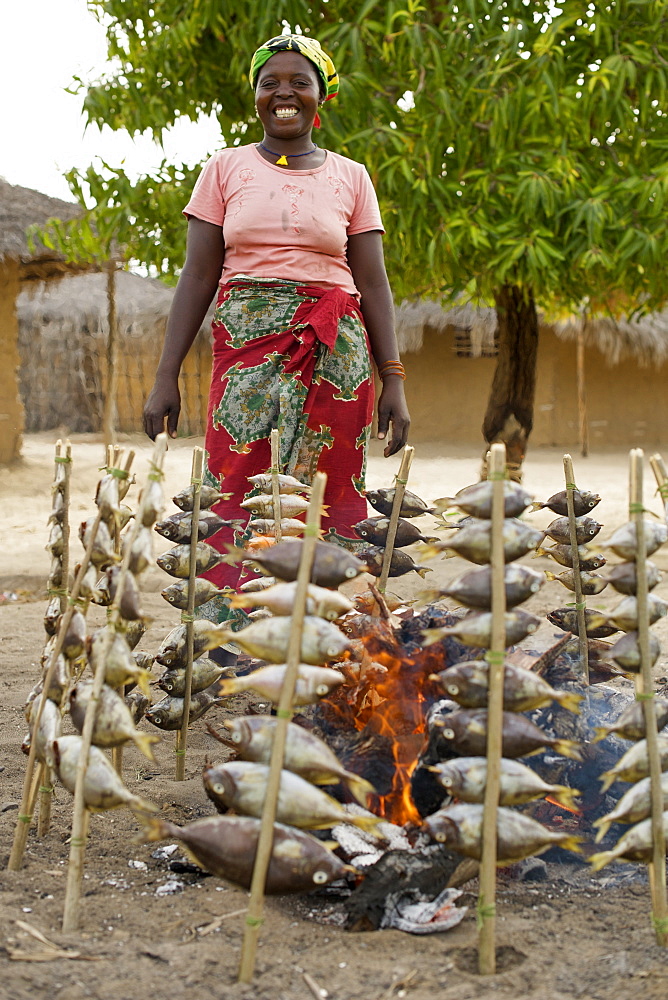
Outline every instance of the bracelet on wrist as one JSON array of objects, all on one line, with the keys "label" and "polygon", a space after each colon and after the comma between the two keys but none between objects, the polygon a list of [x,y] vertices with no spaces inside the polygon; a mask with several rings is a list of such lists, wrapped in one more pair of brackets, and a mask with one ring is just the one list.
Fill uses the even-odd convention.
[{"label": "bracelet on wrist", "polygon": [[378,367],[378,375],[381,380],[390,375],[397,375],[404,381],[406,377],[404,367],[400,360],[391,360],[386,362]]}]

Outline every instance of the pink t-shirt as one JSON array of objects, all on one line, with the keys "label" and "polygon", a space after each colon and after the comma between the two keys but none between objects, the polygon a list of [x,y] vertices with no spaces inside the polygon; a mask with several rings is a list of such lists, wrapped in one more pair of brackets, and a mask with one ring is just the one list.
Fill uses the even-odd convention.
[{"label": "pink t-shirt", "polygon": [[348,235],[383,229],[375,191],[365,166],[328,150],[324,164],[311,170],[292,171],[266,161],[253,144],[215,152],[202,170],[183,214],[223,227],[225,258],[221,279],[224,283],[240,275],[282,278],[330,287],[339,287],[354,295],[358,294],[346,257]]}]

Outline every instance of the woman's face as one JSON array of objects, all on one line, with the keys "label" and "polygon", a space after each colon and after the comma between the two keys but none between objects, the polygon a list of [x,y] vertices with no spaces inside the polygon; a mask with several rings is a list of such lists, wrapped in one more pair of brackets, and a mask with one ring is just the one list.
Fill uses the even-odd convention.
[{"label": "woman's face", "polygon": [[292,51],[281,51],[272,56],[260,69],[257,80],[255,94],[256,107],[267,137],[293,139],[310,133],[321,98],[319,77],[313,64],[299,53]]}]

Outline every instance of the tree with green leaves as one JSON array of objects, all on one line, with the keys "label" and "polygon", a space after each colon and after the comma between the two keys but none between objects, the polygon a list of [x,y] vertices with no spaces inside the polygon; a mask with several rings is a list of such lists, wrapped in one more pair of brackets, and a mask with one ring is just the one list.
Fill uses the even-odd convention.
[{"label": "tree with green leaves", "polygon": [[[537,310],[628,312],[660,306],[668,295],[661,267],[668,246],[665,207],[668,184],[668,3],[664,0],[611,0],[607,3],[533,0],[310,0],[163,0],[152,5],[134,0],[90,0],[89,7],[106,23],[112,71],[105,80],[81,85],[89,121],[161,137],[180,117],[214,113],[221,124],[221,145],[252,141],[257,131],[247,74],[251,53],[265,39],[281,32],[283,23],[316,36],[332,52],[342,77],[340,96],[323,110],[325,144],[366,164],[375,182],[388,232],[385,252],[395,296],[463,297],[496,306],[499,322],[499,357],[483,427],[486,442],[505,441],[510,465],[521,466],[532,424],[538,332]],[[89,184],[93,203],[118,212],[126,253],[170,277],[183,261],[185,230],[179,214],[195,172],[182,166],[165,164],[158,175],[131,182],[122,170],[107,168],[71,174],[72,184]],[[73,228],[58,237],[73,250]]]}]

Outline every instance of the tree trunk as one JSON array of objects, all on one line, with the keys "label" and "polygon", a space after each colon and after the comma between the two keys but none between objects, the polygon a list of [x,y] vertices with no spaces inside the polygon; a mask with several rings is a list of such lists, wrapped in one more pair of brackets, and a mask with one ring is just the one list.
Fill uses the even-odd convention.
[{"label": "tree trunk", "polygon": [[[523,462],[530,433],[532,429],[538,340],[538,318],[532,293],[513,285],[504,285],[495,294],[495,304],[498,318],[499,336],[498,359],[482,430],[488,448],[492,443],[501,442],[506,445],[508,474],[512,480],[521,481]],[[482,478],[487,478],[486,452],[483,456]]]}]

